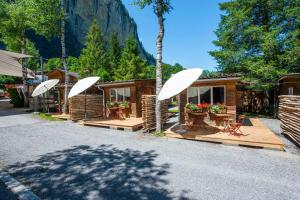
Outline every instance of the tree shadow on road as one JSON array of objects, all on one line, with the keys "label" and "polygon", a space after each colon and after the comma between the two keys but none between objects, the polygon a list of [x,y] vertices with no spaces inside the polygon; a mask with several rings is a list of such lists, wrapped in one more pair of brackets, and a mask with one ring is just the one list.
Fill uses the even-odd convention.
[{"label": "tree shadow on road", "polygon": [[[61,199],[65,200],[70,199],[74,200],[89,199],[172,199],[171,192],[166,189],[168,181],[163,177],[168,174],[169,164],[156,165],[154,161],[158,155],[153,151],[142,152],[129,149],[121,150],[110,145],[102,145],[96,148],[86,146],[78,146],[73,148],[44,155],[40,159],[19,165],[10,166],[10,171],[13,176],[21,182],[31,188],[41,199]],[[181,199],[186,199],[182,196]]]}]

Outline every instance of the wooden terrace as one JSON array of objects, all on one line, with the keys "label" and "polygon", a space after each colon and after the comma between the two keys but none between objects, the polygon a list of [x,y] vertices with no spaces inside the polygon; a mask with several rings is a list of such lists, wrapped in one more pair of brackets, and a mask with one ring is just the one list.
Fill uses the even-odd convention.
[{"label": "wooden terrace", "polygon": [[236,135],[231,135],[227,132],[222,131],[222,128],[217,127],[214,123],[208,120],[205,120],[206,126],[196,131],[188,131],[187,133],[183,134],[176,133],[179,127],[178,126],[174,126],[166,130],[166,137],[185,139],[191,140],[211,142],[216,143],[236,145],[257,148],[264,148],[280,150],[284,150],[284,145],[282,141],[257,118],[250,118],[251,125],[242,126],[241,130],[243,134],[238,136]]},{"label": "wooden terrace", "polygon": [[130,117],[132,118],[127,118],[123,120],[106,118],[103,118],[95,120],[87,120],[82,122],[83,125],[88,126],[92,126],[97,127],[114,129],[118,130],[135,131],[136,131],[142,128],[143,124],[143,122],[142,118],[134,118]]}]

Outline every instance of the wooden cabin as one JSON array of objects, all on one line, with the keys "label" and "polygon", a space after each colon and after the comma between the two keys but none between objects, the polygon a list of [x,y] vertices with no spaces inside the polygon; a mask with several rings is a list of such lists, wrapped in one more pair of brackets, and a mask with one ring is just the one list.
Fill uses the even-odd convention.
[{"label": "wooden cabin", "polygon": [[300,73],[291,73],[289,74],[288,74],[279,79],[278,90],[278,95],[300,95]]},{"label": "wooden cabin", "polygon": [[240,80],[240,76],[237,74],[230,74],[226,75],[222,74],[223,75],[219,75],[212,77],[201,77],[188,88],[181,93],[181,105],[180,107],[182,115],[181,119],[184,120],[184,108],[187,103],[192,103],[197,104],[201,103],[216,104],[220,103],[226,105],[236,112],[237,99],[236,95],[237,91],[237,85]]},{"label": "wooden cabin", "polygon": [[135,117],[137,118],[142,116],[142,95],[154,95],[155,93],[155,80],[153,79],[148,79],[144,80],[137,80],[121,81],[107,82],[98,84],[97,87],[104,91],[104,96],[105,102],[122,102],[126,101],[129,102],[130,108],[130,116]]},{"label": "wooden cabin", "polygon": [[[59,82],[57,86],[55,87],[57,90],[58,108],[59,112],[63,111],[62,110],[62,106],[64,102],[64,98],[65,80],[65,71],[61,69],[56,69],[48,73],[48,79],[59,79]],[[69,92],[70,90],[75,83],[77,82],[78,78],[79,77],[77,73],[72,72],[68,72],[69,80],[68,88]]]}]

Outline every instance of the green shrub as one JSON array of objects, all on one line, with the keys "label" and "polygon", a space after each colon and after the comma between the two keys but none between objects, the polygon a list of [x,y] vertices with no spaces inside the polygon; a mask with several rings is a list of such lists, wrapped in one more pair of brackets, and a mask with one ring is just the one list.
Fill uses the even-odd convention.
[{"label": "green shrub", "polygon": [[10,103],[13,104],[14,107],[23,107],[24,105],[24,100],[22,96],[20,96],[17,90],[18,89],[8,89],[7,91],[10,95]]}]

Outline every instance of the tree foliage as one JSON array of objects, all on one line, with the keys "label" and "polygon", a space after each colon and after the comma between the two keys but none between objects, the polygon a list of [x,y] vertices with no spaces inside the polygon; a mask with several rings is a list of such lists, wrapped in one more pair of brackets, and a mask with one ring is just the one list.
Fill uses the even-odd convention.
[{"label": "tree foliage", "polygon": [[161,5],[162,7],[161,14],[163,15],[165,13],[169,13],[172,8],[171,3],[170,5],[170,0],[134,0],[133,3],[134,5],[138,6],[142,9],[143,9],[147,6],[152,6],[154,12],[155,14],[159,14],[161,13],[158,13],[158,5]]},{"label": "tree foliage", "polygon": [[114,79],[117,80],[124,80],[141,79],[146,77],[146,61],[140,58],[138,45],[136,41],[133,37],[129,37],[126,42],[124,49],[121,56],[119,65],[117,69],[115,70]]},{"label": "tree foliage", "polygon": [[[61,63],[61,58],[52,58],[48,60],[44,66],[44,70],[45,72],[49,72],[55,69],[63,69],[62,62]],[[78,58],[69,56],[71,57],[66,58],[68,59],[66,59],[68,67],[70,68],[70,71],[76,72],[80,70]]]},{"label": "tree foliage", "polygon": [[117,34],[114,32],[111,36],[109,44],[109,51],[108,49],[109,55],[109,63],[110,69],[112,73],[112,77],[115,72],[116,69],[118,68],[121,56],[122,51]]},{"label": "tree foliage", "polygon": [[[185,69],[184,68],[184,67],[178,63],[174,64],[176,65],[164,64],[162,65],[163,79],[164,82],[168,80],[172,75],[177,73]],[[151,65],[147,67],[147,78],[151,79],[155,79],[155,75],[156,67],[157,66]]]},{"label": "tree foliage", "polygon": [[253,83],[251,87],[263,89],[272,87],[281,75],[290,72],[300,72],[300,0],[235,0],[220,4],[220,8],[224,13],[221,18],[221,21],[216,32],[218,39],[213,43],[220,49],[209,52],[217,61],[219,65],[219,70],[228,73],[243,73],[245,79]]},{"label": "tree foliage", "polygon": [[79,72],[82,77],[91,76],[91,75],[98,76],[103,80],[106,81],[111,79],[111,77],[110,73],[108,69],[108,56],[105,49],[103,37],[99,25],[98,26],[95,20],[91,25],[88,33],[86,39],[85,46],[79,58],[80,67]]}]

